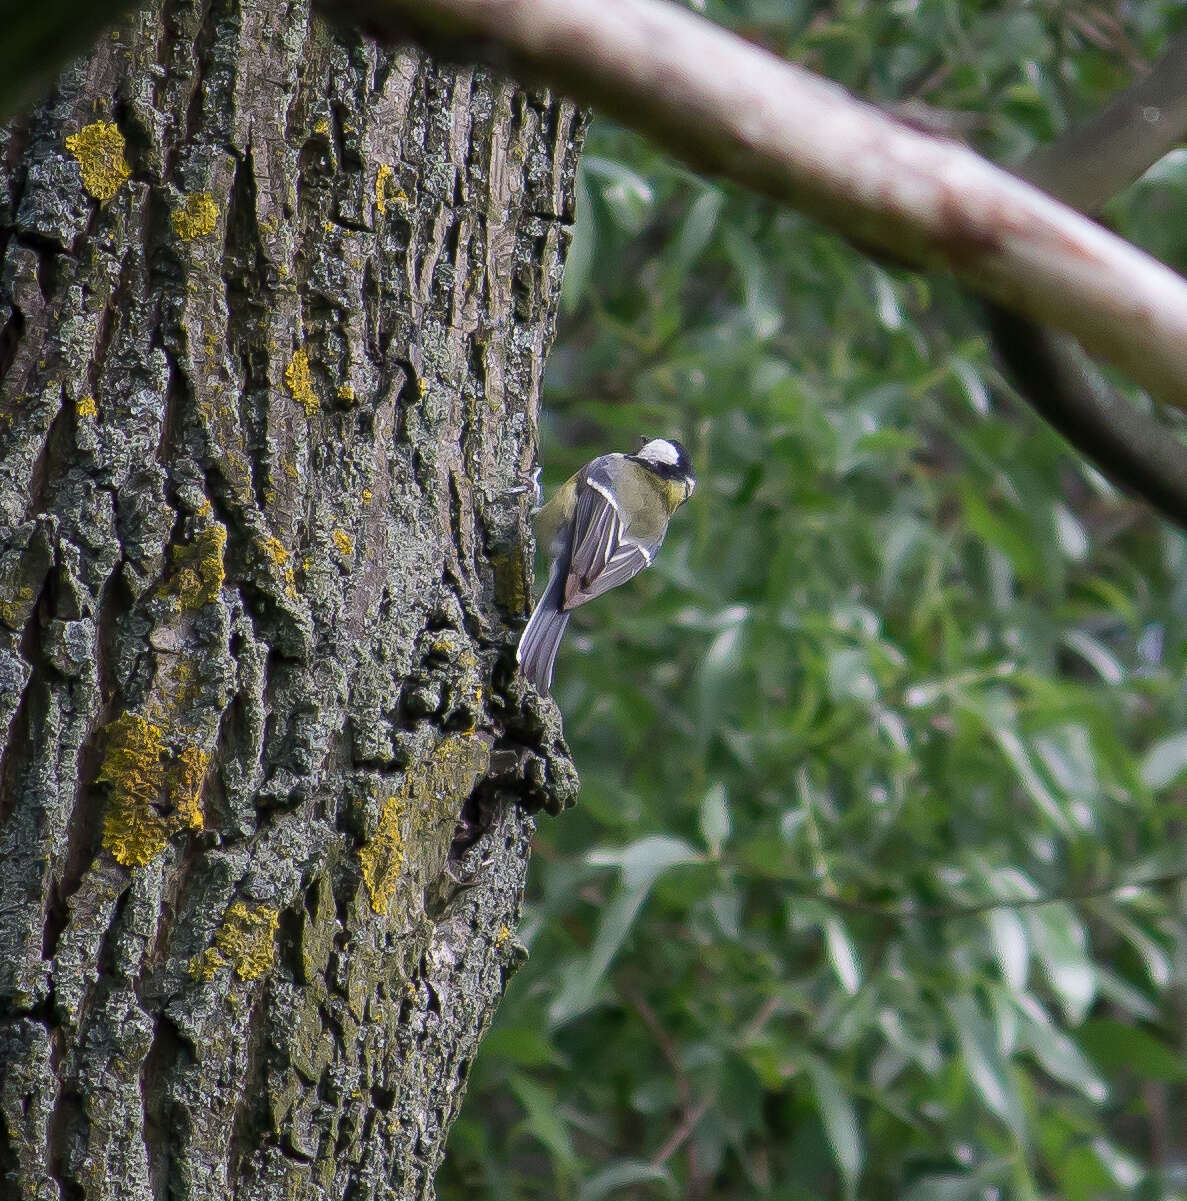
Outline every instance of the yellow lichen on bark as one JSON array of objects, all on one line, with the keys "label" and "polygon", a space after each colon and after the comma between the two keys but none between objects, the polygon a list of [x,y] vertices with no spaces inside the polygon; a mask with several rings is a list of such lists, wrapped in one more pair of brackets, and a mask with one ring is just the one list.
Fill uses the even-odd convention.
[{"label": "yellow lichen on bark", "polygon": [[313,389],[307,351],[303,346],[296,350],[290,363],[285,372],[285,381],[293,398],[305,409],[307,416],[312,417],[320,407],[320,403]]},{"label": "yellow lichen on bark", "polygon": [[83,185],[89,194],[102,202],[110,200],[132,173],[125,157],[125,138],[114,123],[99,121],[86,126],[65,139],[65,145],[78,162]]},{"label": "yellow lichen on bark", "polygon": [[196,535],[191,543],[174,549],[173,558],[179,569],[171,581],[171,588],[184,609],[194,609],[217,600],[225,580],[225,568],[224,555],[227,539],[226,527],[221,523],[214,523]]},{"label": "yellow lichen on bark", "polygon": [[92,418],[97,418],[98,414],[97,404],[94,397],[89,395],[83,397],[77,401],[76,408],[76,412],[79,417]]},{"label": "yellow lichen on bark", "polygon": [[346,556],[352,555],[354,551],[354,545],[353,541],[348,533],[341,529],[333,529],[331,537],[335,547],[341,555]]},{"label": "yellow lichen on bark", "polygon": [[446,811],[456,803],[458,811],[490,763],[490,745],[485,739],[467,733],[448,736],[439,743],[413,783],[415,791],[427,808]]},{"label": "yellow lichen on bark", "polygon": [[196,746],[187,746],[180,753],[169,774],[168,789],[173,806],[181,823],[193,831],[201,831],[204,827],[204,816],[201,804],[202,787],[211,756]]},{"label": "yellow lichen on bark", "polygon": [[278,539],[268,534],[261,539],[260,544],[264,552],[278,567],[282,567],[289,561],[290,553]]},{"label": "yellow lichen on bark", "polygon": [[182,240],[189,241],[198,237],[207,236],[215,230],[218,220],[218,209],[211,194],[207,192],[187,194],[184,204],[173,210],[171,214],[171,221],[175,234]]},{"label": "yellow lichen on bark", "polygon": [[286,594],[293,598],[297,596],[293,569],[289,562],[291,557],[290,553],[278,539],[269,534],[258,539],[256,545],[262,552],[282,572]]},{"label": "yellow lichen on bark", "polygon": [[380,914],[387,914],[405,859],[403,821],[410,821],[413,831],[432,827],[442,820],[453,820],[489,765],[490,747],[488,740],[469,734],[457,734],[442,739],[424,761],[408,770],[402,785],[384,804],[375,833],[359,850],[361,871],[369,893],[373,910]]},{"label": "yellow lichen on bark", "polygon": [[222,924],[214,936],[214,944],[190,960],[189,969],[192,976],[209,981],[221,967],[230,966],[238,978],[245,981],[258,979],[269,971],[276,961],[275,940],[279,919],[278,909],[265,905],[251,907],[241,901],[235,901],[226,911]]},{"label": "yellow lichen on bark", "polygon": [[392,168],[385,163],[379,166],[376,179],[375,192],[376,208],[381,216],[386,216],[388,201],[387,187],[393,176]]},{"label": "yellow lichen on bark", "polygon": [[124,713],[108,726],[107,750],[97,778],[112,788],[105,816],[102,843],[120,864],[129,867],[145,865],[164,849],[169,834],[166,825],[153,806],[163,790],[164,774],[161,759],[164,747],[163,730],[138,715]]},{"label": "yellow lichen on bark", "polygon": [[[174,760],[167,762],[164,729],[137,714],[123,713],[106,728],[106,751],[97,778],[111,788],[104,819],[102,844],[122,866],[143,867],[164,850],[169,838],[182,829],[201,830],[204,825],[200,796],[210,755],[196,746],[186,746]],[[163,796],[173,812],[163,816],[158,807]]]},{"label": "yellow lichen on bark", "polygon": [[275,939],[279,918],[279,911],[264,904],[251,909],[244,902],[235,902],[228,910],[222,927],[215,936],[215,945],[241,980],[257,979],[268,971],[275,963]]},{"label": "yellow lichen on bark", "polygon": [[393,795],[385,802],[375,835],[362,847],[359,853],[362,874],[370,896],[372,909],[379,914],[386,914],[395,890],[404,858],[401,824],[405,806],[400,796]]}]

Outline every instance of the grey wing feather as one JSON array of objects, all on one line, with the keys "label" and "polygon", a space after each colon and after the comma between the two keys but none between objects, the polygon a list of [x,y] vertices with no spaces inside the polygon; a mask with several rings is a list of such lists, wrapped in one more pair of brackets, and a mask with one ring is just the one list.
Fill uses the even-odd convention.
[{"label": "grey wing feather", "polygon": [[565,582],[564,608],[571,609],[627,581],[650,564],[653,553],[625,535],[621,516],[614,502],[592,477],[588,477],[580,490],[573,525],[573,540],[568,577]]},{"label": "grey wing feather", "polygon": [[554,563],[547,587],[521,637],[516,656],[522,675],[544,695],[549,693],[559,645],[569,618],[569,613],[561,608],[563,593],[563,581],[558,563]]}]

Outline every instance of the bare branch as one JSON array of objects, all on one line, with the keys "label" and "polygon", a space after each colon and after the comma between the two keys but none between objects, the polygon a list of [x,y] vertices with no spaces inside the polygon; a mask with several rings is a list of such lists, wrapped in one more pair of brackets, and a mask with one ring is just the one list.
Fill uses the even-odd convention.
[{"label": "bare branch", "polygon": [[1101,113],[1033,152],[1017,169],[1018,174],[1069,205],[1085,213],[1095,212],[1187,137],[1187,33],[1172,40],[1154,68],[1118,96]]},{"label": "bare branch", "polygon": [[[1091,459],[1113,482],[1146,500],[1170,520],[1187,530],[1187,448],[1161,422],[1137,410],[1111,387],[1074,339],[1035,325],[991,302],[985,305],[994,345],[1024,399],[1079,451]],[[1143,78],[1115,98],[1100,114],[1028,156],[1018,172],[1062,201],[1087,212],[1095,212],[1187,136],[1187,34],[1172,40],[1163,56]]]},{"label": "bare branch", "polygon": [[538,78],[612,114],[701,170],[721,174],[808,212],[854,241],[919,267],[949,269],[978,292],[1041,323],[1059,327],[1111,360],[1167,404],[1187,404],[1187,282],[1169,268],[958,144],[930,137],[857,100],[841,89],[663,0],[350,0],[344,7],[388,35],[409,32],[457,49],[461,37],[467,53],[496,46],[493,57],[522,76]]},{"label": "bare branch", "polygon": [[1074,447],[1091,460],[1113,483],[1140,497],[1181,528],[1187,529],[1187,448],[1164,423],[1146,415],[1115,391],[1073,339],[1042,327],[990,302],[985,308],[994,347],[1022,397]]}]

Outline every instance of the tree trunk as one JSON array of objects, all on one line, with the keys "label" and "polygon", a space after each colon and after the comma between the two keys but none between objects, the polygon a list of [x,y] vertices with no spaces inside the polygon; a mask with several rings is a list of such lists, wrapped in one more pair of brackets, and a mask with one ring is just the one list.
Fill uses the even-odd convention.
[{"label": "tree trunk", "polygon": [[311,21],[303,2],[167,0],[140,13],[62,77],[52,98],[0,136],[0,968],[0,1195],[44,1199],[427,1197],[476,1047],[520,952],[513,940],[535,807],[566,804],[576,783],[554,716],[512,678],[510,620],[523,614],[531,564],[525,538],[540,382],[568,239],[580,119],[570,105]]}]

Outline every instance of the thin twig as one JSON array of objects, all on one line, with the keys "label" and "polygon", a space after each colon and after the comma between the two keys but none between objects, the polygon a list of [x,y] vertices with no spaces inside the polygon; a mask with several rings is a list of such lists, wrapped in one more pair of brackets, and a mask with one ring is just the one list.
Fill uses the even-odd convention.
[{"label": "thin twig", "polygon": [[1165,888],[1187,881],[1187,871],[1178,871],[1134,880],[1110,882],[1067,891],[1027,898],[995,899],[966,905],[936,906],[890,905],[868,900],[821,893],[817,883],[784,883],[785,889],[793,894],[811,898],[831,908],[878,917],[888,920],[902,922],[920,919],[951,920],[980,915],[997,910],[1020,910],[1060,903],[1073,904],[1111,895],[1123,890]]},{"label": "thin twig", "polygon": [[710,1103],[710,1097],[706,1095],[687,1113],[682,1121],[669,1138],[653,1156],[651,1161],[654,1166],[661,1167],[684,1145],[705,1113]]},{"label": "thin twig", "polygon": [[[661,1167],[684,1144],[709,1104],[708,1096],[694,1103],[692,1085],[681,1063],[677,1046],[641,992],[625,979],[615,981],[618,993],[636,1012],[652,1034],[657,1047],[673,1073],[682,1120],[679,1126],[652,1158],[652,1163]],[[695,1145],[688,1145],[688,1193],[696,1192],[699,1185],[699,1174]]]}]

